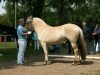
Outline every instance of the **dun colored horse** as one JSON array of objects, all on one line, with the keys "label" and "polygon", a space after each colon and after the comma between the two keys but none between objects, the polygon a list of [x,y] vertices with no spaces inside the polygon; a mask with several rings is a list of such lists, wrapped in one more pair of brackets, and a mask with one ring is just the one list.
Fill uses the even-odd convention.
[{"label": "dun colored horse", "polygon": [[[57,26],[53,27],[45,23],[42,19],[38,18],[33,18],[32,20],[28,21],[25,27],[27,27],[27,29],[31,29],[30,28],[34,29],[38,36],[38,38],[43,48],[45,56],[45,59],[44,64],[49,64],[48,55],[48,53],[47,46],[50,45],[60,44],[68,40],[71,42],[72,47],[74,51],[75,56],[73,64],[75,64],[79,61],[82,61],[86,59],[86,51],[84,39],[83,33],[81,29],[81,28],[74,24],[66,24],[59,26]],[[78,60],[78,56],[79,54],[80,58]]]}]

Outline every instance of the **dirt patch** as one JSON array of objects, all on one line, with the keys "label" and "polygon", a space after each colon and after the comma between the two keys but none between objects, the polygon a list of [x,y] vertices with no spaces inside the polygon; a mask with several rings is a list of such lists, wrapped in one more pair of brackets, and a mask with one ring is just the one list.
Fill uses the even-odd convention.
[{"label": "dirt patch", "polygon": [[27,56],[27,59],[30,61],[23,65],[18,65],[16,64],[16,60],[12,61],[2,62],[0,62],[0,75],[96,75],[96,71],[100,70],[100,60],[87,59],[86,62],[87,60],[87,64],[83,65],[72,66],[73,59],[65,58],[56,58],[52,57],[51,59],[51,57],[49,58],[51,61],[51,65],[43,65],[44,56],[41,54],[39,55]]}]

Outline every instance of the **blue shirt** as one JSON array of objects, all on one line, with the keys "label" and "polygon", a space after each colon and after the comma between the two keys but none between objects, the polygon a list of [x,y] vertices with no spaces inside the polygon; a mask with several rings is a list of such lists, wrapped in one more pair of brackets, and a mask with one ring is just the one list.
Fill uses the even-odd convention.
[{"label": "blue shirt", "polygon": [[26,35],[24,33],[25,31],[24,26],[23,28],[20,24],[17,28],[17,33],[18,39],[26,39]]}]

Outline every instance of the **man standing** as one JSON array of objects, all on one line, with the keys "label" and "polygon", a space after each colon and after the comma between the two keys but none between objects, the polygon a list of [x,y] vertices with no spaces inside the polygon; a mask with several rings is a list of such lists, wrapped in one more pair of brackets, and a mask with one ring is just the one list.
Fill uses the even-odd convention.
[{"label": "man standing", "polygon": [[92,35],[94,39],[94,51],[93,51],[95,55],[97,51],[97,53],[100,52],[100,25],[98,23],[97,25],[96,23],[95,28],[92,34]]},{"label": "man standing", "polygon": [[90,42],[91,38],[89,37],[92,37],[92,33],[90,29],[86,26],[86,22],[84,22],[82,23],[83,27],[83,31],[84,37],[86,44],[86,48],[87,54],[90,54]]},{"label": "man standing", "polygon": [[17,64],[25,64],[23,63],[24,61],[24,53],[26,49],[27,43],[26,35],[27,35],[29,34],[25,32],[24,25],[24,19],[22,18],[21,17],[18,21],[17,33],[18,39],[18,48],[19,46],[18,51],[17,60]]}]

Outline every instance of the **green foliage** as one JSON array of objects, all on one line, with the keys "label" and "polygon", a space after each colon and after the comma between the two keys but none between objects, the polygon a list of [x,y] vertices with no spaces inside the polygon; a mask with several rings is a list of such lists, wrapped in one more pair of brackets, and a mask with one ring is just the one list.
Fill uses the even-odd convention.
[{"label": "green foliage", "polygon": [[100,18],[99,20],[100,14],[100,8],[99,10],[100,5],[100,1],[98,0],[5,0],[7,1],[5,9],[6,9],[7,13],[6,12],[7,21],[8,25],[9,25],[13,26],[14,24],[14,14],[15,16],[14,11],[15,11],[14,6],[15,2],[17,2],[17,20],[19,17],[23,17],[25,18],[29,15],[33,15],[33,17],[38,17],[42,18],[48,23],[52,25],[58,25],[70,22],[73,23],[77,23],[75,24],[81,25],[82,20],[83,21],[86,21],[89,27],[92,27],[93,30],[94,25],[98,22],[100,22]]},{"label": "green foliage", "polygon": [[14,18],[15,14],[14,13],[15,9],[14,11],[14,7],[13,3],[9,2],[6,2],[6,6],[4,7],[6,11],[6,14],[1,15],[0,17],[1,21],[0,19],[0,24],[10,26],[14,26],[15,19]]},{"label": "green foliage", "polygon": [[6,2],[6,6],[5,9],[7,13],[6,12],[8,24],[10,26],[14,26],[14,20],[15,22],[14,15],[15,15],[14,12],[14,7],[13,3],[9,2]]},{"label": "green foliage", "polygon": [[7,18],[6,14],[2,14],[4,15],[0,15],[0,24],[5,25],[7,25],[8,24],[7,19]]}]

